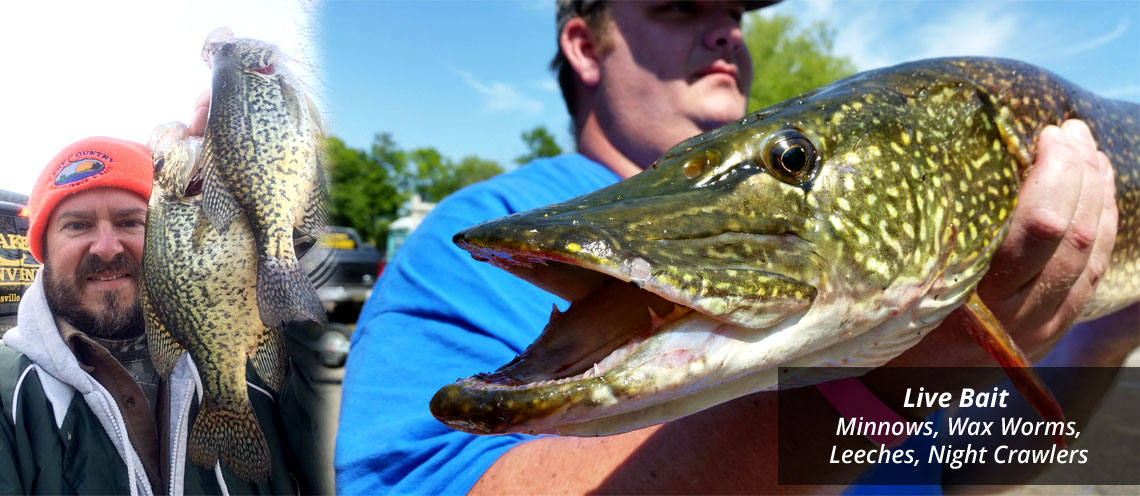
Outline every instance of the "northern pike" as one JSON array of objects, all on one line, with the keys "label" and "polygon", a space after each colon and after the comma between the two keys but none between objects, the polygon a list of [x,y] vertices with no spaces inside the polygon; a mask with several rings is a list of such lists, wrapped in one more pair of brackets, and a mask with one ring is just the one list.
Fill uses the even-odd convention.
[{"label": "northern pike", "polygon": [[[488,221],[458,233],[453,240],[467,251],[573,303],[565,313],[555,312],[539,338],[513,361],[492,373],[479,374],[441,388],[430,403],[432,414],[452,428],[479,434],[518,432],[587,436],[619,433],[675,419],[746,394],[776,388],[778,367],[873,367],[883,364],[912,346],[968,300],[971,314],[988,313],[973,292],[1006,234],[1023,175],[1034,160],[1037,134],[1046,126],[1071,118],[1083,119],[1114,167],[1119,226],[1111,261],[1081,319],[1086,321],[1140,300],[1140,105],[1101,98],[1035,66],[1004,59],[952,58],[920,61],[858,74],[788,100],[676,145],[645,171],[622,182],[565,202]],[[1033,389],[1031,368],[1010,367],[1011,375],[1030,374],[1023,382]],[[994,355],[1015,354],[1010,341]],[[803,377],[802,384],[836,377]]]},{"label": "northern pike", "polygon": [[227,28],[219,28],[208,37],[202,51],[203,57],[213,69],[212,96],[202,153],[203,195],[202,207],[212,226],[223,234],[241,215],[250,224],[257,240],[257,302],[260,315],[266,325],[275,326],[301,317],[325,323],[326,315],[317,293],[297,259],[293,244],[294,230],[317,240],[325,224],[325,184],[320,147],[321,129],[319,115],[302,90],[300,82],[285,66],[286,58],[275,46],[258,40],[235,38]]},{"label": "northern pike", "polygon": [[189,437],[188,451],[191,462],[210,469],[220,460],[237,476],[248,481],[263,481],[269,478],[271,467],[269,448],[251,407],[246,382],[246,363],[249,358],[259,376],[275,391],[280,391],[286,372],[286,358],[281,328],[265,326],[257,311],[256,236],[243,216],[222,233],[212,228],[202,212],[201,180],[196,179],[195,159],[198,147],[185,126],[177,123],[157,128],[149,143],[156,166],[155,187],[149,202],[140,293],[148,341],[155,369],[167,379],[184,351],[191,354],[205,394]]}]

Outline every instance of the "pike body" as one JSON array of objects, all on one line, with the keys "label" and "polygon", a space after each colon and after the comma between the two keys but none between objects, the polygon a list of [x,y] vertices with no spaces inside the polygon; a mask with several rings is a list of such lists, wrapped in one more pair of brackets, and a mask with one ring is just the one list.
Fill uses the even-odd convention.
[{"label": "pike body", "polygon": [[[926,60],[859,74],[789,100],[677,145],[645,172],[610,187],[558,204],[489,221],[455,235],[458,246],[572,302],[566,314],[555,314],[539,339],[515,360],[491,374],[479,374],[442,388],[431,401],[433,415],[456,429],[482,434],[511,432],[601,435],[622,432],[674,419],[749,393],[775,388],[777,367],[838,367],[878,367],[909,348],[969,298],[1006,233],[1024,172],[1033,161],[1037,136],[1043,127],[1070,118],[1084,119],[1114,166],[1120,222],[1111,264],[1082,318],[1101,316],[1140,299],[1140,105],[1103,99],[1036,67],[1009,60],[962,58]],[[615,301],[630,302],[623,313],[606,310]],[[835,377],[800,377],[804,385]]]}]

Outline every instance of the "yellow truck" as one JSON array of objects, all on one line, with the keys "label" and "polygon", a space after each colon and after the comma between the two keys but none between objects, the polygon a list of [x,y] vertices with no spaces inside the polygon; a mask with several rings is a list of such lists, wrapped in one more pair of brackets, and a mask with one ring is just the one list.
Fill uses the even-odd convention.
[{"label": "yellow truck", "polygon": [[0,190],[0,336],[9,329],[16,326],[16,316],[20,301],[27,287],[31,285],[40,266],[29,251],[27,236],[28,218],[26,203],[28,197],[16,193]]}]

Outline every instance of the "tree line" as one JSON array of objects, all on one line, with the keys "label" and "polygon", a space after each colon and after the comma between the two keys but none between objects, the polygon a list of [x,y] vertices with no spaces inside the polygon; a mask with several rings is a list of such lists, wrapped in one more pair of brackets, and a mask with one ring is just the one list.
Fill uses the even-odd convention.
[{"label": "tree line", "polygon": [[[437,202],[458,189],[501,173],[505,170],[498,162],[469,155],[457,161],[443,155],[432,146],[407,150],[399,147],[390,132],[377,132],[369,150],[354,149],[333,135],[326,138],[330,185],[330,224],[355,228],[366,241],[384,250],[389,225],[403,213],[401,209],[415,193],[425,201]],[[752,112],[854,73],[856,68],[848,58],[834,54],[834,31],[822,22],[800,27],[791,16],[764,16],[756,12],[746,15],[743,26],[745,41],[753,58],[753,78],[747,109]],[[556,156],[564,151],[545,127],[538,126],[521,134],[527,152],[514,160],[519,166],[537,158]]]}]

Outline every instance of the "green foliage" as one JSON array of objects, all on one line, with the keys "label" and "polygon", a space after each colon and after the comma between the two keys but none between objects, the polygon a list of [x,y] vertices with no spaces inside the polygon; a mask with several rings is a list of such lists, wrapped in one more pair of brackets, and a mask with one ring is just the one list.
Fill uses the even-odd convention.
[{"label": "green foliage", "polygon": [[410,185],[410,190],[420,195],[425,202],[438,202],[451,193],[471,184],[487,179],[503,172],[502,168],[496,162],[485,160],[472,156],[465,157],[457,164],[443,156],[433,148],[420,148],[410,152],[410,159],[415,166],[414,171],[408,171],[403,179],[404,183]]},{"label": "green foliage", "polygon": [[490,178],[503,172],[502,168],[497,162],[486,160],[473,156],[467,156],[457,164],[448,163],[447,170],[448,174],[440,178],[424,188],[420,195],[427,201],[436,202],[451,193],[469,185]]},{"label": "green foliage", "polygon": [[340,139],[331,136],[326,139],[330,179],[330,224],[354,227],[364,239],[382,250],[386,244],[389,224],[399,217],[401,207],[415,194],[420,194],[425,201],[436,202],[458,189],[501,173],[502,169],[497,163],[472,156],[466,157],[456,164],[433,148],[421,148],[410,151],[401,150],[389,133],[377,133],[368,152],[347,147]]},{"label": "green foliage", "polygon": [[377,155],[377,145],[373,146],[373,154],[347,147],[340,139],[330,136],[326,138],[326,152],[328,156],[330,185],[329,220],[331,224],[354,227],[366,241],[382,248],[387,235],[387,227],[396,217],[397,210],[410,196],[405,192],[399,191],[394,184],[390,168],[376,158],[381,156],[385,160],[399,160],[399,154],[392,155],[394,148],[391,144],[391,139],[386,135],[377,135],[381,154]]},{"label": "green foliage", "polygon": [[522,165],[538,158],[549,157],[553,157],[562,153],[562,150],[553,137],[544,126],[540,125],[530,131],[523,132],[521,136],[528,149],[528,153],[515,159],[517,164]]},{"label": "green foliage", "polygon": [[833,55],[834,31],[824,23],[818,22],[804,29],[798,29],[795,19],[790,16],[777,15],[766,18],[757,13],[749,13],[744,24],[744,39],[752,56],[754,69],[752,85],[747,110],[751,112],[762,109],[807,91],[855,73],[857,68],[848,58]]}]

